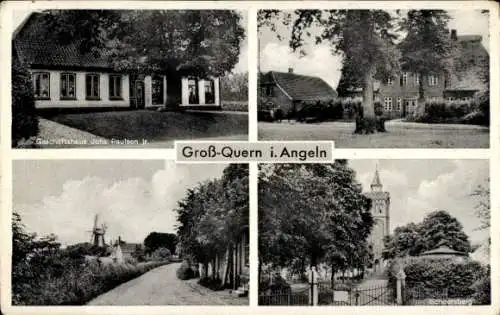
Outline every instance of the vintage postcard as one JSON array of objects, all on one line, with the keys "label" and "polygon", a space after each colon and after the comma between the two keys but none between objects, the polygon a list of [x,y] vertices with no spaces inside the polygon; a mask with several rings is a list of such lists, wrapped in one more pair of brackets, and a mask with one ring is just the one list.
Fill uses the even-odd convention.
[{"label": "vintage postcard", "polygon": [[493,1],[250,1],[5,1],[0,4],[0,118],[0,227],[0,310],[2,314],[211,314],[215,315],[282,314],[475,314],[500,315],[500,98],[499,91],[500,7]]}]

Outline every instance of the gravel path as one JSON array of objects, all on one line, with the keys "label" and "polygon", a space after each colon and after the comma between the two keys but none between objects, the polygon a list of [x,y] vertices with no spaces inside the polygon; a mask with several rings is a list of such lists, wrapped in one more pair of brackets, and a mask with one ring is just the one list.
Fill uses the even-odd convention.
[{"label": "gravel path", "polygon": [[176,277],[176,271],[182,263],[174,263],[156,268],[140,276],[113,289],[89,302],[88,305],[115,305],[119,306],[128,305],[230,305],[248,305],[248,298],[240,298],[230,295],[228,291],[212,291],[197,284],[198,279],[193,279],[184,281],[180,280]]}]

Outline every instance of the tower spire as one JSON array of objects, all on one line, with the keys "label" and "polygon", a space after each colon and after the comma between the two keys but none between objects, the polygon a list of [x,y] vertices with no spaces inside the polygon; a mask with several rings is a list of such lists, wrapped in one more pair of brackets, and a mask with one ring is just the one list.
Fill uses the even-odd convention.
[{"label": "tower spire", "polygon": [[382,188],[383,186],[381,182],[378,170],[378,165],[377,163],[375,172],[374,177],[370,186],[372,191],[382,191]]}]

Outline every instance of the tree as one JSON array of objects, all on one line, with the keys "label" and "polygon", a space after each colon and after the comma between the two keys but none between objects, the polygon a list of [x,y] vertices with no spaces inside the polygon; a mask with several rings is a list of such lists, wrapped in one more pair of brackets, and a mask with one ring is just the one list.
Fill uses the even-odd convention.
[{"label": "tree", "polygon": [[279,164],[261,167],[259,178],[259,263],[279,266],[292,266],[296,259],[303,259],[303,265],[308,264],[314,266],[324,261],[336,266],[357,267],[365,263],[368,251],[366,241],[373,225],[373,219],[370,213],[370,200],[361,193],[361,185],[354,180],[355,172],[347,166],[347,161],[338,160],[333,164]]},{"label": "tree", "polygon": [[[206,271],[210,262],[216,268],[215,260],[217,256],[232,257],[233,248],[239,241],[242,233],[248,233],[248,164],[232,164],[224,169],[222,178],[204,182],[192,189],[188,189],[186,197],[180,201],[177,209],[179,225],[177,231],[182,249],[182,256],[189,262],[201,263]],[[234,278],[228,274],[221,279],[224,284],[228,276],[233,282]],[[218,274],[218,270],[213,270],[213,275]]]},{"label": "tree", "polygon": [[423,114],[425,97],[424,92],[424,79],[430,74],[437,75],[450,72],[452,65],[452,60],[451,56],[452,48],[452,44],[447,26],[450,17],[446,11],[442,10],[409,10],[406,16],[401,23],[402,30],[407,34],[399,46],[401,53],[401,63],[403,70],[410,71],[417,74],[419,79],[419,108],[416,114]]},{"label": "tree", "polygon": [[62,43],[78,41],[82,52],[88,52],[109,57],[116,70],[145,71],[164,74],[178,72],[202,77],[211,76],[221,76],[232,69],[238,61],[240,50],[240,43],[246,34],[240,24],[241,16],[234,11],[226,10],[51,10],[47,12],[46,32]]},{"label": "tree", "polygon": [[[399,68],[398,55],[394,41],[396,37],[392,32],[395,28],[394,19],[389,12],[381,10],[296,10],[289,44],[294,51],[304,46],[304,33],[308,38],[312,36],[311,29],[321,29],[321,34],[315,37],[316,43],[326,42],[330,44],[334,53],[343,55],[343,67],[351,74],[355,76],[354,80],[361,82],[363,90],[363,98],[362,109],[358,114],[355,133],[373,133],[377,131],[385,131],[383,120],[376,120],[374,105],[374,79],[383,79],[388,77],[394,70]],[[273,23],[265,20],[274,18],[277,14],[274,10],[270,11],[262,10],[260,14],[261,25],[268,25]]]},{"label": "tree", "polygon": [[243,73],[231,73],[221,78],[220,86],[221,94],[221,99],[225,101],[248,101],[248,72]]},{"label": "tree", "polygon": [[12,133],[11,137],[12,141],[11,145],[14,147],[20,146],[23,142],[33,137],[38,135],[39,131],[38,118],[36,114],[35,105],[31,75],[25,66],[19,60],[15,54],[13,54],[12,63]]},{"label": "tree", "polygon": [[164,247],[160,247],[156,249],[151,255],[154,260],[163,260],[168,259],[171,255],[171,254],[170,250]]},{"label": "tree", "polygon": [[479,185],[476,189],[472,194],[472,196],[478,199],[477,203],[475,207],[477,217],[481,220],[481,225],[477,230],[489,229],[491,222],[490,215],[491,217],[490,206],[490,197],[489,178],[487,185]]},{"label": "tree", "polygon": [[452,249],[466,253],[469,253],[471,246],[468,237],[463,230],[463,226],[456,218],[451,216],[448,212],[442,210],[438,210],[427,215],[422,222],[420,226],[420,233],[423,245],[422,251],[431,250],[443,245],[450,247]]},{"label": "tree", "polygon": [[169,233],[152,232],[145,238],[144,242],[145,252],[149,254],[154,252],[159,248],[164,248],[168,249],[171,253],[175,251],[176,246],[178,242],[177,234]]},{"label": "tree", "polygon": [[403,257],[407,255],[412,256],[416,256],[420,254],[423,250],[423,245],[421,240],[420,229],[420,225],[413,223],[408,224],[400,227],[396,227],[392,235],[389,236],[384,240],[385,246],[384,258],[388,259],[396,257]]}]

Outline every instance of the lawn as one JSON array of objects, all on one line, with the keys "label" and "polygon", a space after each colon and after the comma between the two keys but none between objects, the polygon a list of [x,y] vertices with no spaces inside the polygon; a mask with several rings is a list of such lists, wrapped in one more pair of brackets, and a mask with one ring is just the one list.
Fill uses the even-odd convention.
[{"label": "lawn", "polygon": [[489,130],[467,126],[460,127],[426,124],[422,124],[417,128],[403,122],[396,124],[386,123],[387,132],[369,135],[362,135],[352,134],[355,128],[353,123],[334,122],[315,124],[296,123],[292,122],[272,123],[258,122],[259,140],[283,141],[288,140],[309,141],[334,140],[336,148],[489,148]]},{"label": "lawn", "polygon": [[215,139],[219,140],[230,139],[247,139],[248,131],[248,116],[218,113],[189,112],[160,112],[144,110],[136,110],[132,111],[117,111],[82,113],[64,113],[46,117],[54,122],[78,129],[108,139],[146,140],[154,145],[163,143],[167,146],[173,147],[173,140]]}]

